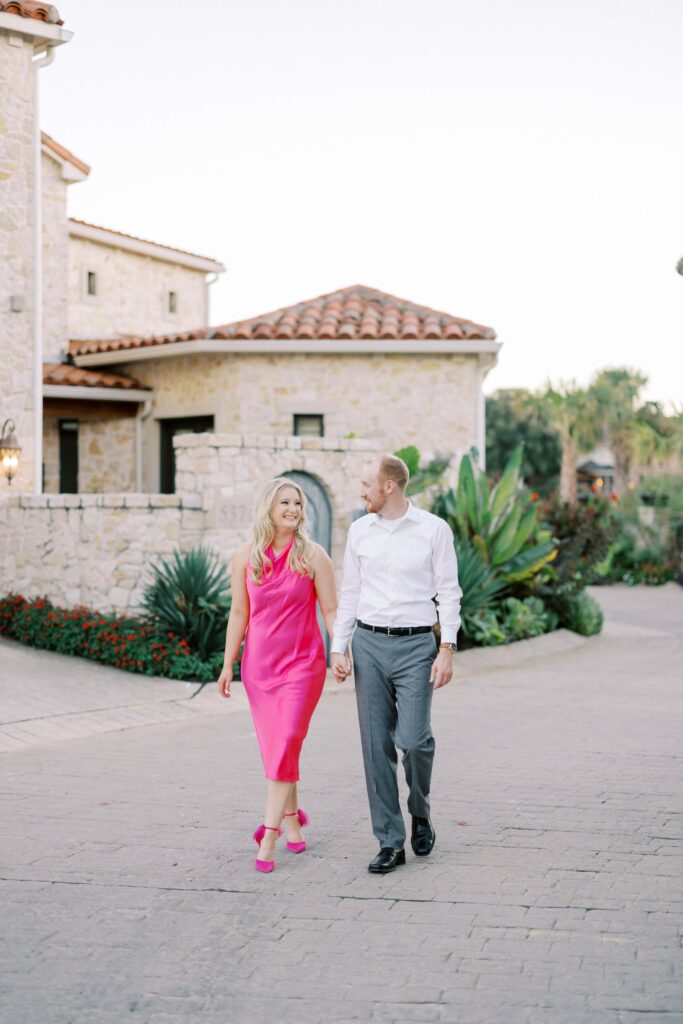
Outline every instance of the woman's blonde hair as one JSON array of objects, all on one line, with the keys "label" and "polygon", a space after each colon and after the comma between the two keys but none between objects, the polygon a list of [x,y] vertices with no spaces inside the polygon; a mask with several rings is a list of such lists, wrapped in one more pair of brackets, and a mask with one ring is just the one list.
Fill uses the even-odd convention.
[{"label": "woman's blonde hair", "polygon": [[275,533],[271,512],[282,490],[290,488],[297,492],[301,502],[301,516],[294,533],[294,540],[288,556],[288,566],[290,570],[301,575],[312,577],[311,561],[314,552],[313,543],[306,532],[306,497],[300,486],[292,480],[285,477],[278,477],[268,483],[264,488],[257,501],[253,528],[254,540],[250,557],[252,579],[259,584],[273,570],[273,564],[266,554],[266,550],[273,541]]}]

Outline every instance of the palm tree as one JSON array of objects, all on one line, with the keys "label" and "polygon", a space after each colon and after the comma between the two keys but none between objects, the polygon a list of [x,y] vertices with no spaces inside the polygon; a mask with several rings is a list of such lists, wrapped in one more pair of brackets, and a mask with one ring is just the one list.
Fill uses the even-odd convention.
[{"label": "palm tree", "polygon": [[640,392],[647,382],[647,378],[639,372],[626,368],[615,368],[601,371],[594,379],[588,390],[589,401],[593,408],[595,418],[603,428],[614,457],[614,468],[615,490],[621,495],[628,485],[633,455],[634,425],[637,421],[637,402]]},{"label": "palm tree", "polygon": [[557,387],[548,384],[544,391],[521,397],[522,407],[531,414],[544,417],[549,426],[557,432],[561,443],[562,453],[559,488],[560,500],[574,504],[577,499],[576,465],[579,452],[590,450],[600,439],[601,434],[588,392],[572,383],[561,382]]}]

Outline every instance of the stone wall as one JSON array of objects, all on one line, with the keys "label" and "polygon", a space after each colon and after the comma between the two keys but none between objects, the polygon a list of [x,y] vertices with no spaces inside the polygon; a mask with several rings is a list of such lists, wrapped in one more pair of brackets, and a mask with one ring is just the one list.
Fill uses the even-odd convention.
[{"label": "stone wall", "polygon": [[[135,416],[121,416],[98,419],[92,418],[79,418],[79,475],[78,480],[79,492],[88,494],[99,493],[105,494],[134,491],[136,481]],[[44,493],[59,493],[59,416],[45,416],[43,433]],[[78,419],[78,414],[74,413],[73,418]]]},{"label": "stone wall", "polygon": [[[7,417],[14,420],[17,436],[22,449],[18,473],[12,484],[13,490],[29,490],[33,489],[34,451],[33,291],[33,225],[34,75],[32,67],[32,47],[20,37],[0,32],[0,255],[0,364],[2,368],[0,379],[0,428]],[[12,312],[11,296],[23,308]],[[7,482],[1,477],[0,484],[5,490]]]},{"label": "stone wall", "polygon": [[43,253],[43,362],[60,362],[68,346],[67,299],[68,264],[67,203],[67,183],[63,176],[61,165],[43,152],[41,165],[42,169],[43,223],[42,227]]},{"label": "stone wall", "polygon": [[0,593],[17,592],[27,597],[47,596],[55,603],[70,607],[81,604],[103,611],[124,611],[139,607],[149,574],[150,563],[160,556],[170,554],[177,546],[188,548],[201,542],[205,515],[201,510],[201,496],[127,494],[123,495],[84,495],[19,495],[6,499],[0,507],[3,528],[0,532]]},{"label": "stone wall", "polygon": [[145,425],[145,486],[154,491],[158,486],[159,418],[213,414],[216,433],[292,435],[294,413],[323,414],[325,435],[340,438],[352,434],[371,440],[378,451],[392,451],[414,442],[425,456],[435,452],[455,454],[457,458],[476,444],[481,433],[483,367],[490,356],[454,355],[294,354],[278,355],[211,354],[131,362],[117,368],[156,390],[153,413]]},{"label": "stone wall", "polygon": [[294,469],[309,474],[324,487],[332,511],[332,559],[340,572],[346,535],[355,511],[360,508],[359,481],[362,465],[375,451],[368,441],[311,438],[220,436],[203,434],[176,437],[179,495],[153,495],[141,494],[15,495],[0,501],[0,596],[12,591],[31,597],[45,595],[58,604],[69,606],[82,604],[104,611],[136,610],[140,605],[151,562],[179,547],[185,549],[203,543],[215,549],[228,565],[236,547],[250,537],[255,500],[263,484],[273,477]]},{"label": "stone wall", "polygon": [[364,439],[303,438],[288,436],[258,436],[191,434],[175,437],[177,490],[182,493],[201,495],[206,517],[204,537],[206,542],[218,550],[229,561],[236,547],[249,538],[256,497],[267,481],[290,471],[300,471],[312,476],[325,490],[332,512],[332,561],[340,572],[347,532],[356,510],[363,508],[359,493],[362,464],[375,453],[375,445]]},{"label": "stone wall", "polygon": [[[122,334],[157,334],[201,327],[206,324],[208,315],[206,273],[81,238],[71,236],[68,240],[68,331],[70,339],[110,337]],[[89,270],[96,274],[97,295],[87,295],[87,277]],[[167,302],[170,290],[177,294],[177,313],[169,313]]]}]

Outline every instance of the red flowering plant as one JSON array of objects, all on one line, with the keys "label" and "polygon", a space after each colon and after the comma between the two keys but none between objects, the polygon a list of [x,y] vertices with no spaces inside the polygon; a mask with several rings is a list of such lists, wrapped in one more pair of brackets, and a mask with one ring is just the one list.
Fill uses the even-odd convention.
[{"label": "red flowering plant", "polygon": [[151,621],[128,616],[105,615],[84,607],[69,609],[58,607],[44,597],[28,600],[16,593],[0,599],[0,633],[34,647],[87,658],[101,663],[141,674],[161,676],[177,679],[208,681],[217,678],[222,666],[222,657],[205,660],[198,657],[192,650],[187,640],[159,627]]}]

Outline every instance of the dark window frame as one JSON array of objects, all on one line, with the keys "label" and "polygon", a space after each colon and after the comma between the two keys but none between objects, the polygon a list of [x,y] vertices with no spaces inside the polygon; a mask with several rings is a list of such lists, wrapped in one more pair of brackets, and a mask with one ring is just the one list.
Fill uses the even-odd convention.
[{"label": "dark window frame", "polygon": [[158,420],[160,432],[160,462],[159,493],[175,494],[175,450],[173,446],[173,437],[178,433],[198,433],[213,432],[215,427],[213,414],[202,416],[180,417]]},{"label": "dark window frame", "polygon": [[78,455],[79,433],[79,420],[71,418],[67,419],[59,419],[58,423],[59,445],[59,493],[78,493],[79,460]]},{"label": "dark window frame", "polygon": [[[293,421],[293,430],[294,436],[324,437],[324,414],[294,414]],[[319,433],[301,432],[300,429],[304,420],[312,421],[313,420],[318,421],[319,427]]]},{"label": "dark window frame", "polygon": [[168,313],[172,314],[176,314],[178,311],[177,292],[173,291],[169,291],[167,296],[168,300]]},{"label": "dark window frame", "polygon": [[87,271],[86,289],[88,296],[97,296],[97,273],[94,271]]}]

